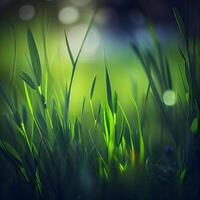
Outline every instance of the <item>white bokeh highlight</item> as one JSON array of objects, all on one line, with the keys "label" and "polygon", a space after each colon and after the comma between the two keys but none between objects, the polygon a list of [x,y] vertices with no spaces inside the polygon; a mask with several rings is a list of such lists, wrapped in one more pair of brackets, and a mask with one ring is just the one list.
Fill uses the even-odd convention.
[{"label": "white bokeh highlight", "polygon": [[75,23],[79,20],[80,16],[79,10],[75,7],[71,6],[63,8],[59,11],[58,16],[58,18],[61,23],[66,25],[70,25]]}]

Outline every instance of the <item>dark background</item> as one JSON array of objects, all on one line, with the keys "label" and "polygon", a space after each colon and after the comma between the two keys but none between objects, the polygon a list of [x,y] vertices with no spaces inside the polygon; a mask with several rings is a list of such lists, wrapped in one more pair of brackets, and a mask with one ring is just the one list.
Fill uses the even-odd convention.
[{"label": "dark background", "polygon": [[[130,10],[138,10],[146,16],[151,17],[155,23],[164,23],[169,24],[173,21],[171,13],[173,7],[176,7],[181,13],[184,18],[189,18],[184,14],[186,13],[191,16],[192,20],[195,18],[199,18],[200,14],[200,0],[91,0],[96,4],[98,8],[103,7],[111,7],[116,10],[122,21],[125,26],[128,22],[126,13]],[[55,6],[59,3],[68,2],[63,0],[0,0],[0,18],[6,15],[12,15],[13,10],[24,4],[35,4],[39,6]]]}]

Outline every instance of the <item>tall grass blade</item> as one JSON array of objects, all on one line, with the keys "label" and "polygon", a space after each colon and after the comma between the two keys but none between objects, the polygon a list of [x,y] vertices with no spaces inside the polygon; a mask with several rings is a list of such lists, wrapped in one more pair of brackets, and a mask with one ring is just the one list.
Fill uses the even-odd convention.
[{"label": "tall grass blade", "polygon": [[112,93],[110,79],[107,67],[106,68],[106,82],[107,96],[108,105],[109,105],[111,111],[113,111],[112,97]]},{"label": "tall grass blade", "polygon": [[75,64],[73,56],[69,43],[66,31],[65,33],[65,37],[67,49],[69,55],[73,68],[75,67]]},{"label": "tall grass blade", "polygon": [[95,75],[92,85],[90,92],[90,99],[92,99],[94,92],[96,81],[96,77]]},{"label": "tall grass blade", "polygon": [[34,74],[37,81],[38,86],[42,85],[41,84],[41,82],[42,76],[40,59],[38,51],[34,38],[33,34],[30,28],[29,27],[27,34],[27,38],[28,44],[31,60],[31,62]]}]

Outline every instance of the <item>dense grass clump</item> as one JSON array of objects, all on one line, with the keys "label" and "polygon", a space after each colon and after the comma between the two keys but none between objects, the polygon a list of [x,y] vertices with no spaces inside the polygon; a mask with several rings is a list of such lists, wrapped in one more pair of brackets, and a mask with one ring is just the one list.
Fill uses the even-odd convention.
[{"label": "dense grass clump", "polygon": [[[111,79],[113,75],[109,73],[105,55],[105,90],[107,98],[105,103],[98,102],[98,106],[94,106],[94,99],[98,77],[95,75],[91,85],[89,98],[83,98],[81,114],[70,118],[69,113],[74,78],[76,74],[77,66],[85,40],[92,24],[92,19],[89,25],[77,56],[73,56],[66,33],[65,40],[72,67],[72,71],[69,82],[63,92],[63,99],[58,96],[53,77],[49,68],[42,68],[39,51],[32,30],[28,27],[27,34],[27,43],[29,51],[28,62],[31,73],[22,72],[20,76],[23,86],[23,98],[18,99],[17,89],[13,89],[9,93],[1,83],[0,88],[1,99],[6,107],[1,122],[0,153],[2,166],[2,186],[1,199],[8,199],[18,198],[25,199],[138,199],[198,199],[199,178],[200,178],[198,157],[199,147],[199,115],[200,107],[199,56],[199,44],[197,38],[193,39],[187,34],[186,27],[177,10],[173,10],[179,28],[184,38],[185,48],[179,50],[184,64],[180,68],[181,79],[184,89],[184,98],[175,93],[174,80],[170,59],[165,54],[156,36],[153,26],[149,23],[149,28],[156,51],[155,55],[148,49],[144,52],[135,44],[130,45],[140,61],[146,74],[149,83],[145,98],[143,108],[139,107],[133,95],[130,106],[134,109],[135,120],[134,124],[119,101],[117,91],[113,90]],[[151,137],[144,125],[149,120],[145,115],[149,99],[152,98],[160,115],[161,128],[168,131],[161,131],[161,138],[160,147],[153,150],[162,152],[152,154]],[[90,127],[84,125],[86,102],[89,102],[90,110]],[[172,141],[170,145],[165,145],[163,141],[163,134],[168,134]],[[170,95],[177,99],[178,105],[174,106]]]}]

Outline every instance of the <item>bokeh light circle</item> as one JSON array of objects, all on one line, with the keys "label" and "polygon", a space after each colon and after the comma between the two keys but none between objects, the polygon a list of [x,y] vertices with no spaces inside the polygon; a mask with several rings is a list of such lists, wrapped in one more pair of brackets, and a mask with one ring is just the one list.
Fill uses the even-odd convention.
[{"label": "bokeh light circle", "polygon": [[20,19],[24,21],[28,21],[32,19],[33,18],[35,14],[35,10],[34,6],[30,5],[25,5],[21,7],[20,7],[19,11],[19,15]]},{"label": "bokeh light circle", "polygon": [[58,14],[59,21],[63,24],[68,25],[73,24],[77,22],[79,20],[80,16],[79,10],[76,7],[70,6],[69,7],[65,7],[60,10]]},{"label": "bokeh light circle", "polygon": [[163,97],[163,101],[166,106],[174,106],[176,103],[176,95],[174,91],[172,90],[168,90],[164,92]]}]

